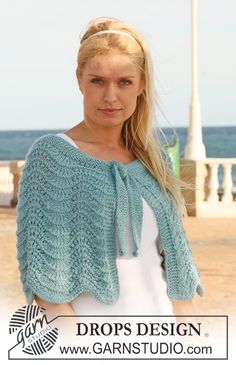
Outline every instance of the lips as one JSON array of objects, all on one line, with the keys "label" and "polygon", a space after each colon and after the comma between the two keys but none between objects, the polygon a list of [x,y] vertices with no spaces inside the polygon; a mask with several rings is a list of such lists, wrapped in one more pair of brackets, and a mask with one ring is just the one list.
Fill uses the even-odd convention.
[{"label": "lips", "polygon": [[107,115],[111,115],[111,116],[116,114],[122,110],[123,109],[115,108],[106,108],[102,109],[99,109],[99,112],[100,110],[103,114]]},{"label": "lips", "polygon": [[99,110],[107,112],[113,112],[121,110],[122,109],[114,108],[103,108]]}]

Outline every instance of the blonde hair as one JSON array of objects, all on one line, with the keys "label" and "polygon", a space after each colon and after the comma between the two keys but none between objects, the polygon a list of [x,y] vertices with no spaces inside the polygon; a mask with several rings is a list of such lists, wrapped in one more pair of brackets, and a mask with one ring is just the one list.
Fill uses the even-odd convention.
[{"label": "blonde hair", "polygon": [[[131,150],[134,154],[147,168],[150,172],[157,180],[160,186],[167,195],[173,198],[178,210],[183,216],[187,215],[185,203],[183,196],[181,192],[181,188],[185,188],[187,184],[176,177],[165,158],[166,154],[162,145],[157,139],[153,132],[153,124],[155,120],[155,107],[157,103],[156,93],[154,85],[153,68],[151,57],[148,49],[140,33],[131,26],[115,18],[96,18],[89,23],[86,30],[81,38],[80,47],[77,58],[77,76],[81,75],[84,67],[87,61],[97,55],[107,54],[111,48],[115,48],[130,57],[134,65],[140,70],[142,79],[144,84],[143,92],[137,98],[137,104],[134,113],[124,123],[122,130],[122,136],[127,148]],[[155,122],[155,127],[157,132],[164,135],[160,127]],[[119,32],[104,32],[102,32],[108,30],[114,30]],[[93,36],[100,31],[100,34]],[[127,34],[120,34],[124,32]]]}]

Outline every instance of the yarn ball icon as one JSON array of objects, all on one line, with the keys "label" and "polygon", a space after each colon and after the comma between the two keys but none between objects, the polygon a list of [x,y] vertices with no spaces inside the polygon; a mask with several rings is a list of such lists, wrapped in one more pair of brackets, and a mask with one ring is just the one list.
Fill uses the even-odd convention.
[{"label": "yarn ball icon", "polygon": [[32,355],[41,355],[49,351],[53,347],[56,342],[58,335],[58,329],[48,322],[45,311],[45,309],[36,305],[28,305],[18,309],[12,316],[9,325],[9,333],[11,334],[15,333],[17,337],[17,344],[22,345],[22,351],[27,354]]}]

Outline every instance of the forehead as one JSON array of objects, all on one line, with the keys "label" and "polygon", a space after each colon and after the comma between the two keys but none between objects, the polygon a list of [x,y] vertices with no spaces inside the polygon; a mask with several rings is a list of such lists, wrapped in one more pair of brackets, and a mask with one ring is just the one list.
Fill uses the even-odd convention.
[{"label": "forehead", "polygon": [[86,64],[83,71],[84,74],[92,74],[99,75],[104,77],[132,76],[138,77],[140,72],[137,69],[133,63],[130,57],[120,52],[116,51],[111,51],[105,55],[98,55],[90,59]]}]

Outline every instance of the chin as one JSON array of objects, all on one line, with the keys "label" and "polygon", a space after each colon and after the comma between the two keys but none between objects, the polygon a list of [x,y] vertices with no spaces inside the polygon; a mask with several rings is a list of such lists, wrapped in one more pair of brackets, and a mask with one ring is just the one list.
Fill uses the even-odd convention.
[{"label": "chin", "polygon": [[113,118],[102,118],[104,119],[100,119],[95,122],[93,123],[95,124],[99,124],[97,125],[107,127],[123,125],[124,123],[123,118],[122,120],[118,119],[120,120]]}]

